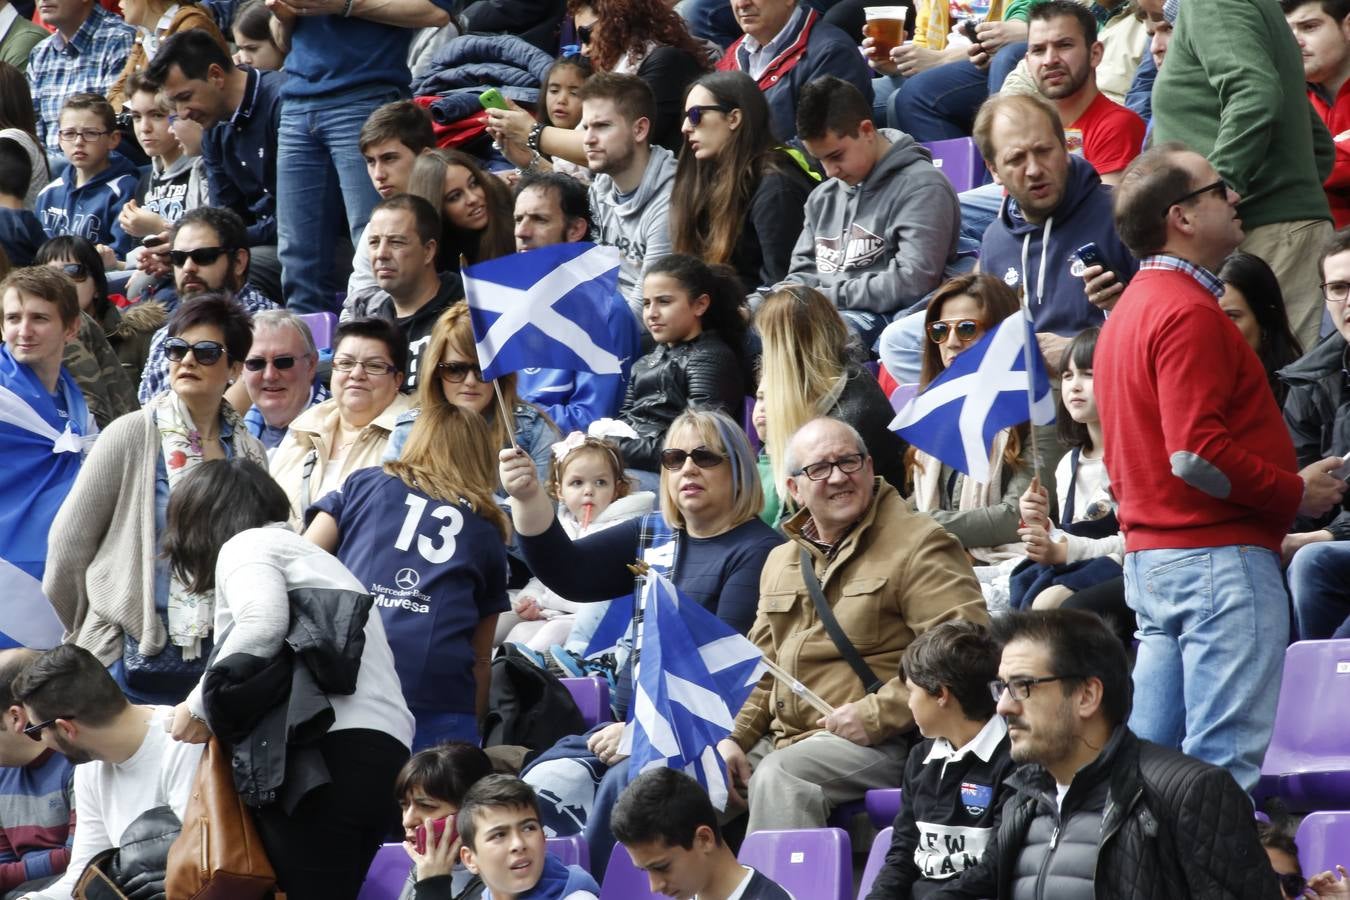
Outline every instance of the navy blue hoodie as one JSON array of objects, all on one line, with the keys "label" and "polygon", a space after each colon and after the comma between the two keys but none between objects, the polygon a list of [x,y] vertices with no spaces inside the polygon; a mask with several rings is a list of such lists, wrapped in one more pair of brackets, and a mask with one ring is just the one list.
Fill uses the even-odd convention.
[{"label": "navy blue hoodie", "polygon": [[120,211],[127,201],[134,198],[141,175],[139,168],[119,153],[113,152],[108,159],[108,167],[80,187],[75,185],[76,173],[71,166],[39,193],[35,210],[49,239],[64,234],[84,237],[96,245],[105,243],[113,248],[120,259],[136,245],[136,239],[124,232],[118,222]]},{"label": "navy blue hoodie", "polygon": [[1139,265],[1119,239],[1114,228],[1111,189],[1102,184],[1096,171],[1082,158],[1070,155],[1067,183],[1063,199],[1045,223],[1027,223],[1015,199],[1007,195],[997,217],[984,234],[979,265],[983,271],[1000,278],[1016,290],[1025,290],[1036,331],[1071,337],[1086,328],[1103,324],[1105,315],[1087,300],[1074,251],[1090,242],[1095,242],[1107,265],[1127,284]]}]

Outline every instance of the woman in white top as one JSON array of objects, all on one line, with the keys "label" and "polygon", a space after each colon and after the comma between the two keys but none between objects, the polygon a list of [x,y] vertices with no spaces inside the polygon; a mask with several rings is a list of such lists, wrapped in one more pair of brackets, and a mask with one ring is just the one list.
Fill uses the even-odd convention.
[{"label": "woman in white top", "polygon": [[[377,848],[399,819],[391,788],[409,754],[414,722],[404,701],[383,624],[362,584],[331,555],[286,528],[290,502],[260,466],[240,459],[202,463],[171,497],[164,548],[172,570],[202,596],[213,597],[218,650],[201,682],[175,710],[172,735],[180,741],[203,742],[213,730],[236,738],[233,748],[236,780],[276,761],[276,747],[259,746],[254,733],[266,730],[270,711],[287,704],[285,725],[292,726],[299,704],[331,706],[332,721],[323,735],[302,744],[286,736],[285,775],[267,797],[245,794],[281,888],[292,898],[356,898]],[[278,700],[247,709],[257,721],[244,721],[240,709],[231,709],[222,682],[233,692],[245,691],[288,654],[293,666],[307,666],[318,688],[302,697],[299,679],[283,678],[291,688]],[[286,646],[308,637],[316,628],[324,639],[310,650],[294,655]],[[309,790],[298,790],[296,775],[312,776],[317,762],[320,779]],[[247,704],[236,692],[235,707]],[[322,665],[309,664],[322,655]]]}]

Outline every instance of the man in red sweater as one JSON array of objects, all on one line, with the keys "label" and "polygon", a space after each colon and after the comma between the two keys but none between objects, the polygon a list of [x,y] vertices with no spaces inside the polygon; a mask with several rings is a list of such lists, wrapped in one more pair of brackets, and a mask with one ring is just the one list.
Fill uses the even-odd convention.
[{"label": "man in red sweater", "polygon": [[1334,456],[1297,471],[1294,450],[1260,362],[1216,302],[1224,288],[1214,273],[1245,236],[1235,210],[1240,199],[1204,157],[1174,143],[1141,154],[1127,169],[1116,192],[1114,215],[1120,238],[1142,263],[1103,328],[1093,364],[1105,454],[1126,541],[1126,600],[1138,617],[1140,645],[1134,675],[1136,697],[1129,727],[1140,736],[1228,769],[1247,791],[1255,786],[1273,725],[1289,628],[1288,599],[1281,574],[1280,545],[1297,512],[1318,515],[1340,501],[1347,484],[1329,473],[1342,462]]}]

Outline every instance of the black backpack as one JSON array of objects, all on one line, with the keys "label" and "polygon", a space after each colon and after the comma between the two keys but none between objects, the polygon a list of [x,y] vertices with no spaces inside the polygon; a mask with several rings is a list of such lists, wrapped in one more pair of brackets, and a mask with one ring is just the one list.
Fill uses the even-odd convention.
[{"label": "black backpack", "polygon": [[492,662],[488,711],[483,726],[483,746],[511,745],[528,747],[530,753],[525,757],[526,764],[565,737],[585,732],[587,727],[580,711],[568,690],[556,676],[532,662],[512,643],[503,643]]}]

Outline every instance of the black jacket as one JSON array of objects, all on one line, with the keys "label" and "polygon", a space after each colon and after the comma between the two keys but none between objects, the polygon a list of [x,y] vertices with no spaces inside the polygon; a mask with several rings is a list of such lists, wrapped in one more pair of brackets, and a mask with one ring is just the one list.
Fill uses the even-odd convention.
[{"label": "black jacket", "polygon": [[[1108,787],[1092,879],[1095,896],[1101,900],[1154,900],[1160,898],[1267,900],[1281,896],[1274,873],[1258,840],[1250,800],[1227,771],[1136,737],[1122,725],[1094,764],[1082,770],[1085,776],[1100,775]],[[933,896],[944,898],[1013,898],[1015,879],[1036,818],[1050,814],[1041,790],[1049,781],[1049,808],[1054,806],[1054,783],[1044,769],[1033,764],[1018,769],[1015,794],[1005,804],[998,835],[981,862]],[[1074,797],[1072,785],[1066,803]]]},{"label": "black jacket", "polygon": [[747,211],[740,237],[734,249],[731,261],[747,291],[761,290],[766,291],[785,279],[791,262],[792,253],[803,226],[807,197],[818,182],[791,157],[781,150],[774,154],[773,164],[766,164]]},{"label": "black jacket", "polygon": [[875,474],[882,477],[900,492],[905,490],[904,456],[907,444],[888,427],[895,415],[895,411],[874,376],[860,367],[850,364],[846,369],[847,380],[844,389],[829,415],[854,427],[862,437],[873,462]]},{"label": "black jacket", "polygon": [[[1278,371],[1277,376],[1289,389],[1283,408],[1284,419],[1293,440],[1300,468],[1332,455],[1341,456],[1350,451],[1350,393],[1346,369],[1348,345],[1340,333],[1333,333],[1295,362]],[[1336,540],[1350,539],[1350,513],[1339,503],[1329,513],[1317,518],[1298,516],[1292,530],[1299,532],[1328,529]]]},{"label": "black jacket", "polygon": [[747,387],[742,361],[715,331],[707,330],[691,341],[673,345],[662,344],[634,363],[624,402],[618,417],[634,428],[639,437],[618,439],[626,464],[632,468],[647,471],[659,471],[659,454],[667,428],[676,417],[691,407],[720,410],[739,421]]},{"label": "black jacket", "polygon": [[364,629],[373,604],[371,595],[334,589],[298,588],[288,591],[291,611],[290,625],[281,652],[269,659],[240,653],[211,661],[203,680],[203,703],[211,731],[231,749],[235,784],[244,802],[257,808],[279,801],[288,814],[309,791],[331,780],[317,747],[317,741],[326,734],[336,718],[327,696],[354,694],[365,640]]}]

